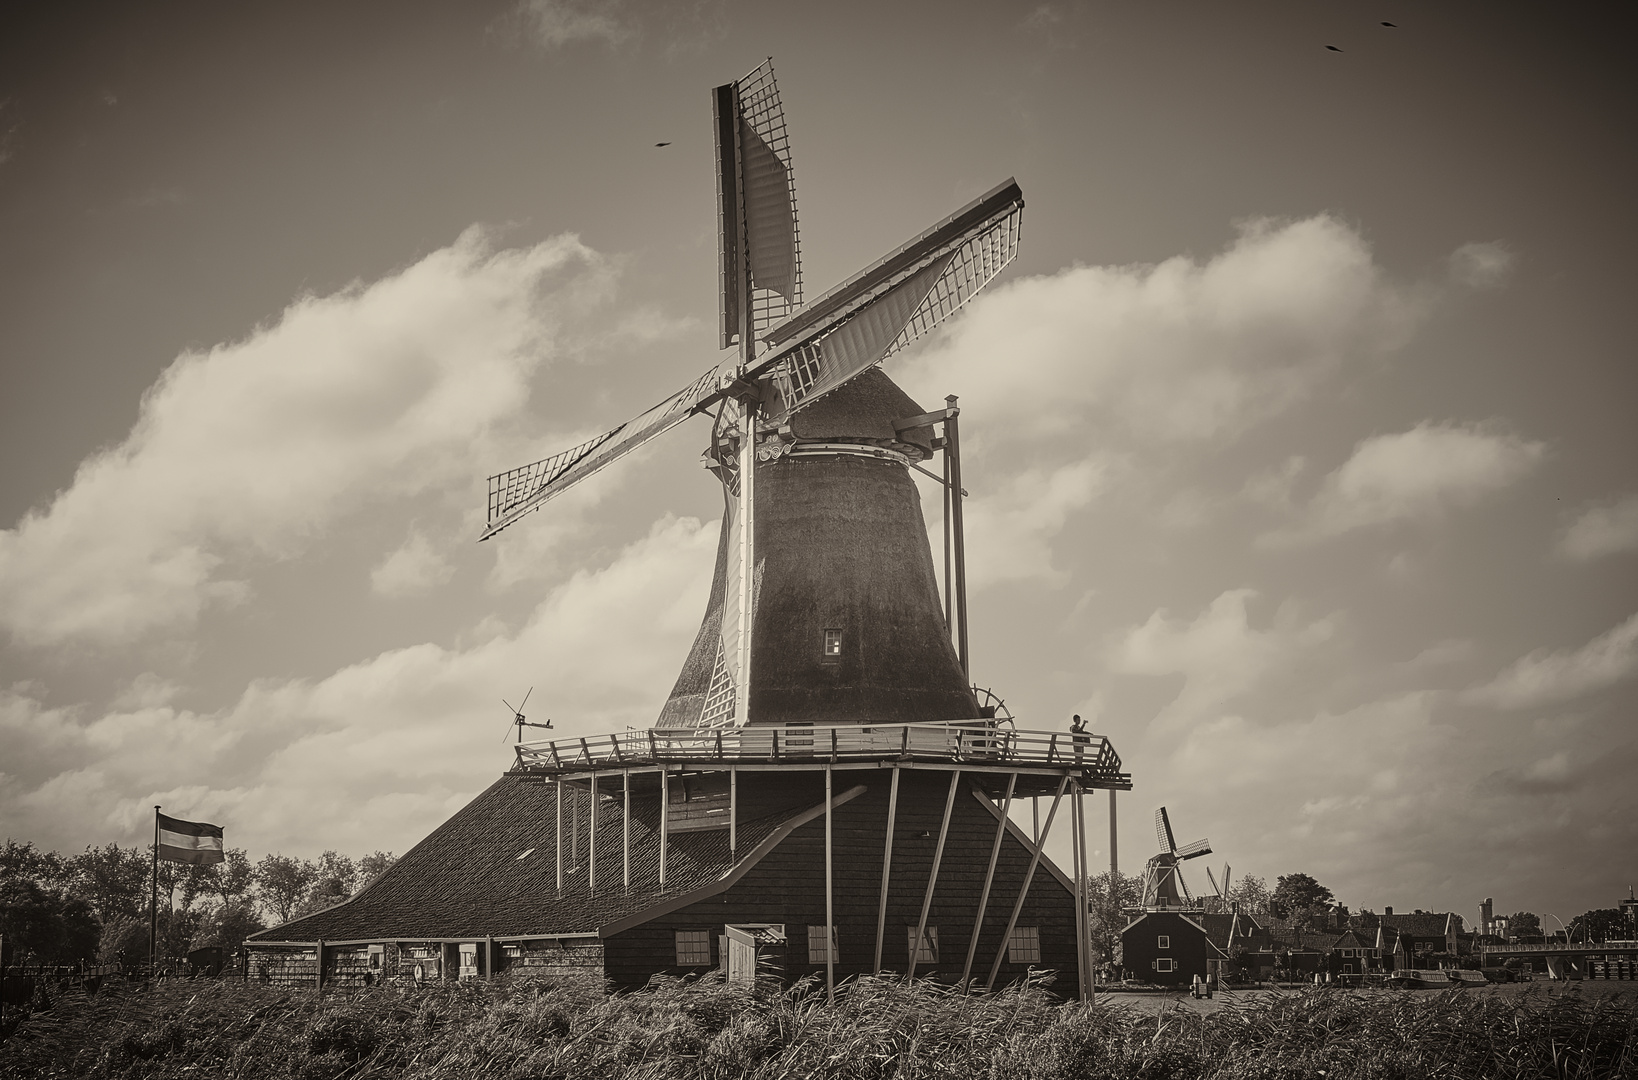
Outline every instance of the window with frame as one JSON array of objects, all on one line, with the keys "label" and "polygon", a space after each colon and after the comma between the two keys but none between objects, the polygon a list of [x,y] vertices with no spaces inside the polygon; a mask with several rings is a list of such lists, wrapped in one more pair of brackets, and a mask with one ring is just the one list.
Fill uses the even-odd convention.
[{"label": "window with frame", "polygon": [[677,930],[675,934],[676,965],[680,967],[707,966],[711,965],[710,930]]},{"label": "window with frame", "polygon": [[1153,962],[1155,971],[1160,972],[1170,972],[1174,970],[1174,961],[1170,958],[1160,958]]},{"label": "window with frame", "polygon": [[1039,931],[1039,927],[1014,927],[1008,942],[1008,962],[1014,964],[1037,964],[1041,963]]},{"label": "window with frame", "polygon": [[841,654],[842,631],[838,628],[825,628],[823,632],[822,660],[832,662],[838,661]]},{"label": "window with frame", "polygon": [[907,950],[914,950],[916,964],[938,964],[938,928],[933,926],[926,926],[919,949],[916,943],[916,927],[907,927]]},{"label": "window with frame", "polygon": [[1170,939],[1169,935],[1158,935],[1157,947],[1161,949],[1170,949]]},{"label": "window with frame", "polygon": [[[808,962],[813,965],[825,965],[827,961],[824,945],[827,929],[822,925],[809,925],[807,929],[808,951]],[[835,927],[833,925],[830,929],[830,951],[829,962],[839,963],[838,941]]]}]

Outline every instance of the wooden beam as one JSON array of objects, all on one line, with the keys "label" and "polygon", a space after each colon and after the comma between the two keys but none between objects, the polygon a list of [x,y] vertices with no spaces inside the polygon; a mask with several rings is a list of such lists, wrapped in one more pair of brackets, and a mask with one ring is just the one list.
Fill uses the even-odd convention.
[{"label": "wooden beam", "polygon": [[949,410],[945,409],[903,418],[893,421],[893,426],[896,433],[920,427],[926,427],[944,421],[949,414]]},{"label": "wooden beam", "polygon": [[990,857],[967,954],[961,977],[961,985],[966,988],[976,954],[999,854],[1006,831],[1008,816],[1017,778],[1016,772],[1010,776],[994,838]]},{"label": "wooden beam", "polygon": [[596,884],[596,852],[598,801],[598,777],[595,773],[591,779],[588,842],[588,887],[595,894]]},{"label": "wooden beam", "polygon": [[961,779],[960,771],[952,772],[940,830],[915,936],[911,946],[906,978],[913,981],[921,944],[930,912],[943,852],[947,838],[957,789]]},{"label": "wooden beam", "polygon": [[562,843],[563,805],[563,781],[559,780],[555,785],[555,796],[556,804],[555,808],[556,832],[555,854],[556,864],[556,888],[560,895],[563,887],[563,847]]},{"label": "wooden beam", "polygon": [[893,837],[900,778],[900,770],[895,767],[892,771],[886,829],[885,833],[883,863],[879,897],[878,923],[873,964],[873,971],[882,971],[882,959]]},{"label": "wooden beam", "polygon": [[622,858],[623,866],[623,887],[628,893],[630,886],[630,835],[631,813],[631,795],[630,774],[629,770],[625,770],[622,777],[623,785],[623,818],[622,822],[623,844]]},{"label": "wooden beam", "polygon": [[835,940],[834,920],[833,873],[833,836],[832,771],[827,768],[824,775],[825,787],[825,889],[826,916],[825,935],[827,1002],[834,1006],[835,996],[834,944]]},{"label": "wooden beam", "polygon": [[1087,978],[1089,954],[1089,946],[1085,883],[1086,875],[1085,830],[1082,809],[1081,789],[1078,784],[1073,787],[1071,798],[1073,859],[1075,880],[1074,901],[1076,906],[1074,926],[1077,938],[1077,985],[1079,998],[1084,1001],[1089,997]]},{"label": "wooden beam", "polygon": [[730,809],[729,830],[730,852],[731,858],[737,854],[737,769],[732,767],[729,769],[730,789]]},{"label": "wooden beam", "polygon": [[963,506],[962,501],[962,476],[957,417],[959,413],[956,396],[952,395],[946,397],[948,405],[945,422],[945,436],[950,449],[951,472],[950,481],[955,569],[954,567],[958,656],[964,678],[970,679],[970,657],[969,653]]},{"label": "wooden beam", "polygon": [[666,883],[669,819],[669,777],[667,767],[661,766],[659,770],[661,779],[661,792],[659,878],[659,888],[663,891]]},{"label": "wooden beam", "polygon": [[1022,911],[1035,873],[1040,861],[1045,842],[1050,833],[1060,801],[1069,782],[1067,774],[1061,780],[1048,813],[1041,836],[1033,848],[1031,862],[1021,885],[1020,891],[1005,929],[986,982],[986,990],[991,989],[1005,956],[1010,936]]}]

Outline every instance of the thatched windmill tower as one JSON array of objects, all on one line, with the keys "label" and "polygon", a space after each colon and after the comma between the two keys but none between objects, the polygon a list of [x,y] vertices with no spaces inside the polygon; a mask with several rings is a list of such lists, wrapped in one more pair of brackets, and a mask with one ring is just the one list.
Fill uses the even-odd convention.
[{"label": "thatched windmill tower", "polygon": [[[734,978],[819,972],[828,980],[882,969],[990,984],[1042,967],[1058,970],[1066,992],[1087,978],[1081,791],[1131,787],[1103,736],[1020,731],[978,700],[968,678],[959,434],[955,398],[933,412],[912,401],[877,365],[930,330],[1002,270],[1016,252],[1023,200],[1010,179],[811,303],[802,303],[799,234],[788,138],[770,63],[713,92],[718,155],[721,345],[737,352],[644,414],[582,445],[490,479],[488,539],[576,483],[696,414],[713,417],[708,463],[724,484],[725,516],[710,600],[696,640],[654,729],[517,744],[515,768],[348,904],[261,934],[253,945],[303,979],[289,949],[312,948],[323,978],[359,971],[483,974],[591,966],[628,985],[655,974],[721,966]],[[945,490],[943,600],[911,468],[934,476]],[[1040,850],[1062,805],[1069,805],[1076,864],[1066,876]],[[1007,819],[1014,798],[1051,796],[1039,839]]]}]

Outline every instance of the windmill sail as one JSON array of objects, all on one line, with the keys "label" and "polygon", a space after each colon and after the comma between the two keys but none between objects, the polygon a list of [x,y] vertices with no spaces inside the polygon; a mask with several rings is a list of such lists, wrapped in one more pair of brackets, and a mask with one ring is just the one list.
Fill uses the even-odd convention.
[{"label": "windmill sail", "polygon": [[721,396],[719,369],[713,367],[687,386],[631,420],[585,443],[547,458],[489,477],[488,523],[479,540],[486,540],[528,513],[540,508],[545,502],[716,402]]},{"label": "windmill sail", "polygon": [[748,305],[752,334],[757,334],[788,316],[801,305],[800,241],[789,140],[777,86],[770,59],[736,82],[717,87],[713,92],[717,156],[720,303],[719,346],[726,349],[739,341],[742,318]]},{"label": "windmill sail", "polygon": [[782,400],[768,412],[767,420],[774,423],[925,335],[977,293],[1015,257],[1020,237],[1022,194],[1011,179],[898,248],[767,333],[764,340],[774,348],[751,367],[752,374],[772,374]]}]

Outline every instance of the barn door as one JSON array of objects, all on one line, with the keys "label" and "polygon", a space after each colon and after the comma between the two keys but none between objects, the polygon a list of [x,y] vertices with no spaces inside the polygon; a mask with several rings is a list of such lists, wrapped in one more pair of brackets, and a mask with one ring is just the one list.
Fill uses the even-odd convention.
[{"label": "barn door", "polygon": [[751,985],[755,982],[757,959],[757,943],[755,933],[732,926],[727,926],[726,931],[728,950],[727,972],[729,983]]},{"label": "barn door", "polygon": [[753,984],[759,975],[783,978],[785,969],[784,961],[787,942],[784,924],[741,924],[726,926],[724,938],[727,946],[726,966],[729,982],[747,985]]}]

